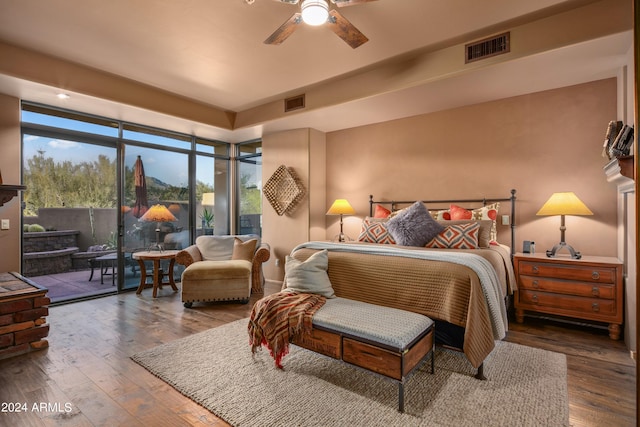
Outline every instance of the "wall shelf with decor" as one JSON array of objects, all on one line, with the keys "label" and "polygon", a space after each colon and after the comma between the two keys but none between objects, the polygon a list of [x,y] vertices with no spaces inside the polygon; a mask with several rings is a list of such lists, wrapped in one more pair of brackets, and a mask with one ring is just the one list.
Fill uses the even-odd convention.
[{"label": "wall shelf with decor", "polygon": [[634,178],[634,156],[623,156],[616,159],[618,162],[620,169],[620,173],[624,176],[633,180]]},{"label": "wall shelf with decor", "polygon": [[26,186],[18,185],[8,185],[0,184],[0,206],[2,206],[18,195],[18,191],[26,190]]},{"label": "wall shelf with decor", "polygon": [[622,157],[612,159],[603,168],[608,181],[614,183],[619,186],[625,186],[625,184],[630,185],[634,183],[634,166],[635,168],[634,156],[622,156]]}]

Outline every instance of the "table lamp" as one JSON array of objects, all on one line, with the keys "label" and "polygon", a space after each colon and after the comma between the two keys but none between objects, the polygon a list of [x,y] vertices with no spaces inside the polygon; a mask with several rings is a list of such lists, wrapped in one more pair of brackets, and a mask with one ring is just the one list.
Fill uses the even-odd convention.
[{"label": "table lamp", "polygon": [[336,199],[333,203],[329,209],[326,214],[329,215],[340,215],[340,232],[338,236],[333,240],[337,240],[339,242],[345,242],[347,239],[350,240],[343,232],[343,215],[351,215],[355,214],[355,211],[346,199]]},{"label": "table lamp", "polygon": [[164,205],[156,204],[146,211],[144,215],[140,219],[140,221],[149,222],[155,222],[157,223],[155,231],[156,233],[156,248],[162,251],[162,247],[160,245],[160,224],[163,222],[174,222],[178,220]]},{"label": "table lamp", "polygon": [[542,216],[557,215],[561,215],[561,224],[560,228],[561,234],[561,241],[550,250],[545,251],[548,257],[555,257],[558,252],[564,248],[568,250],[572,258],[577,259],[581,259],[581,254],[565,242],[565,233],[566,229],[565,222],[565,215],[593,215],[592,211],[572,192],[562,192],[558,193],[554,193],[540,209],[536,215]]}]

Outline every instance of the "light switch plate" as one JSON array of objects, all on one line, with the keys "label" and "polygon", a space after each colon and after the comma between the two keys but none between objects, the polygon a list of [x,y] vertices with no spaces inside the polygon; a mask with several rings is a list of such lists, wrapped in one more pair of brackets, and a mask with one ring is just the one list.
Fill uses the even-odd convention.
[{"label": "light switch plate", "polygon": [[10,226],[10,220],[8,219],[3,219],[1,220],[0,229],[5,230],[9,230]]},{"label": "light switch plate", "polygon": [[509,215],[502,215],[501,220],[502,225],[510,225],[510,219]]}]

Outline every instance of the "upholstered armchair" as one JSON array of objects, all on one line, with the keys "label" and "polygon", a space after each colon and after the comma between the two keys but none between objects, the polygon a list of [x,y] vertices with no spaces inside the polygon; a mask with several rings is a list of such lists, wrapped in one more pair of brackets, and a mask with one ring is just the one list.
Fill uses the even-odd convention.
[{"label": "upholstered armchair", "polygon": [[261,242],[259,235],[235,235],[217,236],[205,235],[197,238],[196,243],[180,251],[176,257],[176,262],[186,267],[182,275],[182,301],[186,307],[191,307],[193,302],[203,301],[233,301],[248,302],[251,293],[263,293],[264,279],[262,264],[270,259],[270,248],[268,244]]}]

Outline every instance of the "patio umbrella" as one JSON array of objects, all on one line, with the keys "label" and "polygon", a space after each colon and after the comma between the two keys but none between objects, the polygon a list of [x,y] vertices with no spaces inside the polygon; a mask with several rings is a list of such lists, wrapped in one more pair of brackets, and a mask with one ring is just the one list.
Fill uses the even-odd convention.
[{"label": "patio umbrella", "polygon": [[135,202],[132,214],[137,218],[143,216],[148,209],[148,204],[146,182],[145,174],[143,165],[140,154],[138,155],[134,167],[135,196]]}]

